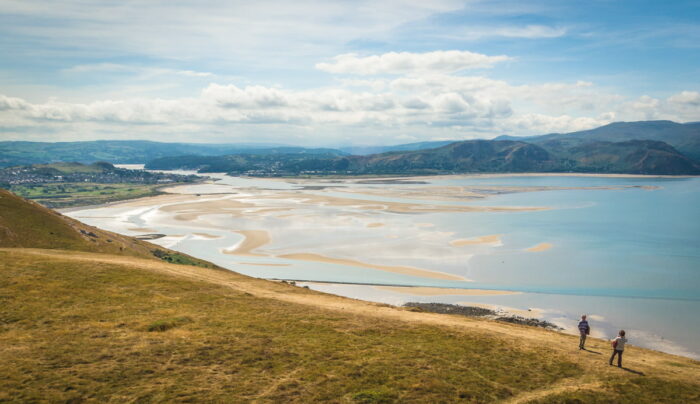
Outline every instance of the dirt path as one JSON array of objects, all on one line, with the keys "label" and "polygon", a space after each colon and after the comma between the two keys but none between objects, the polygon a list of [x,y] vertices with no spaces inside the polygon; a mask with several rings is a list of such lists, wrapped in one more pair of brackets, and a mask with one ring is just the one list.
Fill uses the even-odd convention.
[{"label": "dirt path", "polygon": [[[120,256],[56,250],[24,249],[0,249],[14,253],[47,257],[51,259],[123,265],[184,278],[218,284],[259,297],[272,299],[358,315],[377,317],[405,322],[427,324],[472,332],[480,332],[501,338],[523,348],[548,346],[556,354],[603,378],[608,374],[627,374],[631,376],[650,375],[694,382],[700,381],[700,362],[691,359],[632,346],[626,348],[625,363],[627,370],[609,366],[606,361],[609,351],[609,342],[590,338],[587,352],[578,350],[578,337],[537,328],[457,316],[417,312],[391,306],[336,296],[280,283],[253,278],[225,270],[208,269],[190,266],[169,264],[154,260]],[[594,390],[601,386],[598,380],[567,379],[561,382],[553,389],[523,393],[511,399],[512,403],[525,402],[551,394],[577,389]]]}]

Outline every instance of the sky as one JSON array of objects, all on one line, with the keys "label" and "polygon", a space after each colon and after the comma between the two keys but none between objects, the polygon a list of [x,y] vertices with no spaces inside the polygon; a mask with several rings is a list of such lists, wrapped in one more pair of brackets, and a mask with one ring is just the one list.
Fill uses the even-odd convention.
[{"label": "sky", "polygon": [[231,1],[217,0],[0,0],[0,140],[67,141],[107,139],[221,143],[265,143],[323,146],[396,144],[433,140],[491,138],[505,134],[517,136],[591,129],[611,122],[666,119],[681,122],[700,121],[700,1],[557,0],[517,1],[482,0]]}]

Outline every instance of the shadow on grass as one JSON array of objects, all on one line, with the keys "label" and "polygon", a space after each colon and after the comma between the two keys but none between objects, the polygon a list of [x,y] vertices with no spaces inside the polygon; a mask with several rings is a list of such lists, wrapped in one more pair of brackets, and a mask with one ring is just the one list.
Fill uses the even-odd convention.
[{"label": "shadow on grass", "polygon": [[637,375],[644,376],[646,375],[643,372],[635,370],[626,367],[621,367],[620,369]]},{"label": "shadow on grass", "polygon": [[599,355],[602,355],[602,353],[597,351],[595,351],[585,348],[581,349],[586,352],[595,354]]}]

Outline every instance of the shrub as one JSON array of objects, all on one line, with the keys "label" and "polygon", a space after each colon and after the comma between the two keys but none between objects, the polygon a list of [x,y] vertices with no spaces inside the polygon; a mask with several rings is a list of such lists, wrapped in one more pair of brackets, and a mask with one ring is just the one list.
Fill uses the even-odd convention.
[{"label": "shrub", "polygon": [[186,317],[178,317],[172,318],[159,320],[152,323],[147,327],[147,332],[161,332],[187,324],[193,322],[192,318]]}]

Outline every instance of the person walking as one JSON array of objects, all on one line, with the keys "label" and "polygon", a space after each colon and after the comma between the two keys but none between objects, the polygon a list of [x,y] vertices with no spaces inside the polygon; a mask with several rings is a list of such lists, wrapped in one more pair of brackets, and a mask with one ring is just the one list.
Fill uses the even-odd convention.
[{"label": "person walking", "polygon": [[624,330],[620,330],[617,337],[612,341],[613,352],[611,358],[610,356],[609,365],[613,365],[613,360],[617,354],[618,358],[618,367],[622,367],[622,357],[625,345],[627,341]]},{"label": "person walking", "polygon": [[586,336],[590,334],[590,327],[587,321],[587,316],[582,314],[581,319],[581,320],[578,324],[578,328],[580,332],[580,338],[579,349],[584,351],[585,347]]}]

